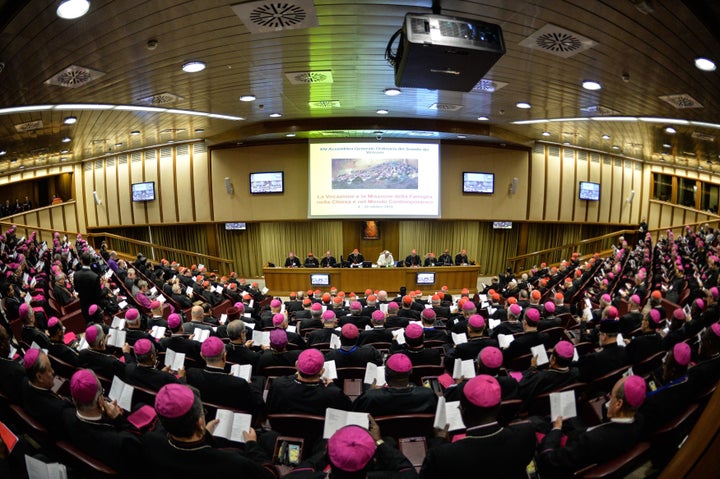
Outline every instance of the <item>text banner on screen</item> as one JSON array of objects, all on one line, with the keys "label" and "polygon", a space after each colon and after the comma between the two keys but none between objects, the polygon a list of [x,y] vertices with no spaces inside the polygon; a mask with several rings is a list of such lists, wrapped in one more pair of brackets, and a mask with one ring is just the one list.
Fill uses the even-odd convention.
[{"label": "text banner on screen", "polygon": [[330,143],[310,142],[309,147],[309,192],[308,217],[313,218],[435,218],[440,217],[440,190],[439,143],[390,143],[384,142],[349,143],[345,142]]}]

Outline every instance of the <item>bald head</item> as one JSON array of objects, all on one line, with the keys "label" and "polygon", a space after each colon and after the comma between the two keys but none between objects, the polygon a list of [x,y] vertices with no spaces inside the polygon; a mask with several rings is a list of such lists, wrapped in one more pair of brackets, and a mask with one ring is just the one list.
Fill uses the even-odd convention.
[{"label": "bald head", "polygon": [[202,322],[203,318],[204,312],[202,307],[198,305],[192,307],[191,312],[191,320],[193,321],[197,321]]}]

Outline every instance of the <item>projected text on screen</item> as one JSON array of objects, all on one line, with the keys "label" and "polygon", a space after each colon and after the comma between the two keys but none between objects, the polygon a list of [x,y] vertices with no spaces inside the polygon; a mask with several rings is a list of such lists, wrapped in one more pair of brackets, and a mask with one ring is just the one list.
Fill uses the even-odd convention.
[{"label": "projected text on screen", "polygon": [[420,218],[440,217],[440,197],[439,148],[437,143],[384,143],[311,143],[309,158],[309,218],[350,217],[365,218],[394,217],[401,218],[410,217]]}]

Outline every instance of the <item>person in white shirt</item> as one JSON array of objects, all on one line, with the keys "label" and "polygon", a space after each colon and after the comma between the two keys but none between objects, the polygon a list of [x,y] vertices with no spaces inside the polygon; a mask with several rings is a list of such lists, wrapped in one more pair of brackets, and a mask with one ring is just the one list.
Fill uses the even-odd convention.
[{"label": "person in white shirt", "polygon": [[393,256],[388,250],[384,250],[379,256],[377,260],[377,265],[381,267],[390,267],[395,266],[395,262]]}]

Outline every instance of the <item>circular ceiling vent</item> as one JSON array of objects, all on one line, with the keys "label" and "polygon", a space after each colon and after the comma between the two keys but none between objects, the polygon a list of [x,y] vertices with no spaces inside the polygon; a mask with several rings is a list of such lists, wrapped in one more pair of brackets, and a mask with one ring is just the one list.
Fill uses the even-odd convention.
[{"label": "circular ceiling vent", "polygon": [[566,33],[553,32],[541,35],[537,38],[536,43],[539,48],[553,52],[560,52],[567,53],[574,52],[582,47],[582,42],[574,36]]},{"label": "circular ceiling vent", "polygon": [[277,29],[291,28],[303,23],[307,17],[307,13],[304,8],[291,3],[281,2],[272,2],[257,7],[251,12],[249,17],[251,22],[261,27]]}]

